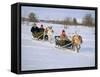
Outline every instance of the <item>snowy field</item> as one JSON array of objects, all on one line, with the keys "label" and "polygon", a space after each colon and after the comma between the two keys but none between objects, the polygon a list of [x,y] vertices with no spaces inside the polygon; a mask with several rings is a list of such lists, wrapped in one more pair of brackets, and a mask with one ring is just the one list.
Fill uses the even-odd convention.
[{"label": "snowy field", "polygon": [[[22,34],[21,38],[22,44],[21,58],[22,64],[21,62],[22,70],[22,71],[29,70],[33,70],[50,69],[65,68],[69,68],[84,67],[88,67],[95,66],[95,28],[93,27],[87,27],[79,26],[75,27],[74,25],[70,27],[67,27],[67,29],[65,29],[66,32],[69,37],[70,38],[73,34],[74,33],[77,31],[79,35],[80,34],[83,38],[83,44],[81,46],[80,52],[78,53],[74,53],[76,52],[66,49],[60,49],[56,48],[54,43],[50,43],[45,41],[40,41],[34,40],[32,39],[32,35],[30,31],[31,27],[32,27],[31,23],[28,24],[24,23],[26,24],[22,24]],[[60,34],[62,30],[63,29],[64,29],[63,25],[58,24],[42,23],[44,26],[52,26],[54,31],[54,36],[56,35],[60,35]],[[40,28],[41,23],[37,23],[37,24]]]}]

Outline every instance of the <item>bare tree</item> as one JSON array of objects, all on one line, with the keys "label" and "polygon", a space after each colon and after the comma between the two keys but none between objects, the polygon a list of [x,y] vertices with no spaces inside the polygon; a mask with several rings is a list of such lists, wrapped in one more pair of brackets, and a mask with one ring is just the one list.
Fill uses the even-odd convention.
[{"label": "bare tree", "polygon": [[73,18],[73,24],[75,25],[79,24],[78,23],[76,18]]},{"label": "bare tree", "polygon": [[82,24],[85,25],[89,26],[93,26],[93,16],[92,18],[91,14],[86,14],[83,18]]},{"label": "bare tree", "polygon": [[38,20],[35,14],[36,13],[31,12],[33,13],[30,13],[28,17],[29,17],[29,21],[32,22],[37,22]]},{"label": "bare tree", "polygon": [[69,25],[73,24],[72,23],[72,18],[68,17],[64,19],[64,24]]}]

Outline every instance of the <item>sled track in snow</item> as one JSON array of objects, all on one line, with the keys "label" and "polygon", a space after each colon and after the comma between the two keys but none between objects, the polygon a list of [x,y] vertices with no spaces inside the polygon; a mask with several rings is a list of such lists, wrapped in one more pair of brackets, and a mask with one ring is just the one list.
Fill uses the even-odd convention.
[{"label": "sled track in snow", "polygon": [[[67,55],[73,54],[83,56],[90,58],[94,56],[90,55],[92,56],[89,55],[86,55],[80,52],[78,53],[72,50],[63,48],[58,48],[54,47],[53,48],[51,47],[47,48],[49,47],[38,47],[41,49],[53,49],[54,48],[54,49],[54,53],[55,52],[63,53]],[[37,47],[31,46],[23,46],[22,47],[31,48],[35,48]],[[59,50],[57,51],[55,51],[55,50]]]},{"label": "sled track in snow", "polygon": [[66,53],[67,55],[67,53],[79,55],[87,57],[92,57],[94,55],[90,55],[92,56],[82,53],[81,54],[81,50],[78,54],[77,52],[70,49],[60,47],[56,47],[55,43],[53,43],[55,42],[51,43],[49,41],[39,40],[35,39],[37,38],[30,38],[32,39],[28,38],[23,38],[33,42],[33,45],[30,46],[25,45],[27,46],[21,46],[23,47],[30,48],[34,48],[38,47],[34,45],[34,44],[38,43],[37,44],[42,46],[38,48],[43,49],[51,49],[58,50],[58,52],[62,53]]}]

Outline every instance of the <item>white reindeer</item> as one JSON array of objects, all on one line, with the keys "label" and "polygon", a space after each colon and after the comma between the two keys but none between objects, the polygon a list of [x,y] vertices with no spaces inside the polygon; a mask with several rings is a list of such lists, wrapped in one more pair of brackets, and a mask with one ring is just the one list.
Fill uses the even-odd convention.
[{"label": "white reindeer", "polygon": [[48,32],[47,33],[48,37],[48,41],[51,43],[52,42],[53,34],[54,31],[53,31],[52,27],[48,27]]}]

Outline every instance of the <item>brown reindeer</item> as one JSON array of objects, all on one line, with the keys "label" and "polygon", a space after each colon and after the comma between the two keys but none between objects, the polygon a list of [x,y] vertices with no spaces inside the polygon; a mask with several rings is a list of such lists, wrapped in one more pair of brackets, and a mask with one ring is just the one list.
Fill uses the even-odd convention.
[{"label": "brown reindeer", "polygon": [[81,47],[82,39],[82,37],[81,36],[76,34],[76,36],[75,34],[72,38],[72,48],[75,52],[75,48],[76,49],[78,53]]}]

